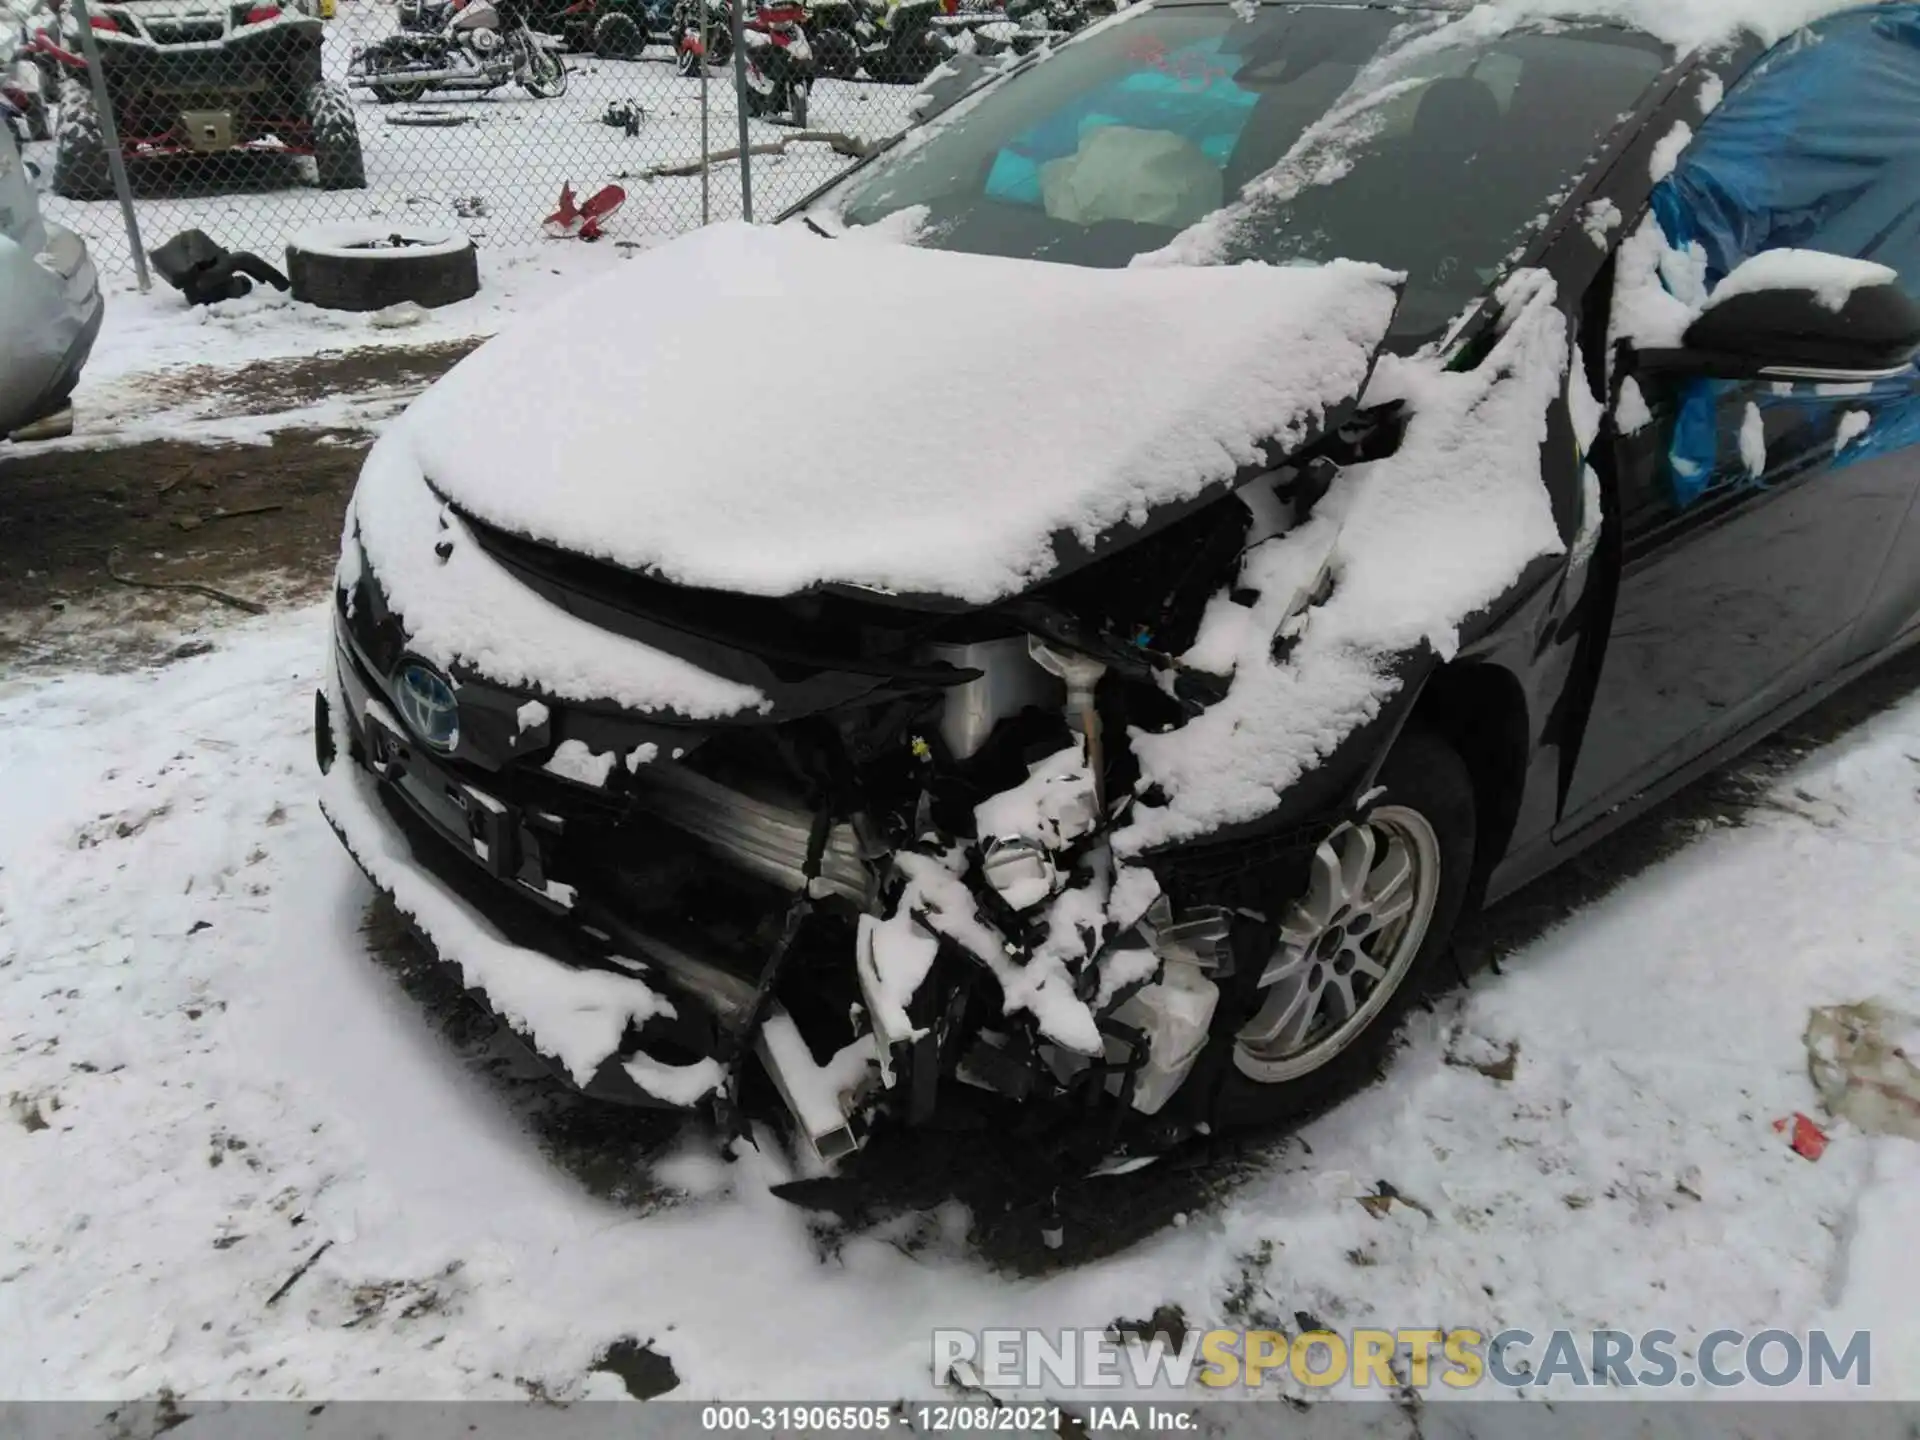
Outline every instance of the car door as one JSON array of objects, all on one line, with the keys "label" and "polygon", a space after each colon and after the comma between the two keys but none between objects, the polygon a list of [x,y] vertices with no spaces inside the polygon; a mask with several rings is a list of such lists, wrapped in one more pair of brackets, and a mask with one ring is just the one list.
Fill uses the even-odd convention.
[{"label": "car door", "polygon": [[[1612,458],[1621,549],[1614,613],[1563,812],[1572,826],[1623,801],[1758,722],[1862,653],[1858,633],[1867,617],[1910,615],[1920,598],[1920,522],[1911,517],[1920,488],[1920,392],[1913,370],[1891,376],[1790,373],[1760,379],[1674,378],[1634,370],[1630,359],[1616,376]],[[1920,5],[1901,4],[1837,17],[1771,50],[1708,116],[1652,199],[1679,287],[1710,285],[1752,254],[1787,246],[1831,251],[1894,265],[1911,291],[1920,272]]]}]

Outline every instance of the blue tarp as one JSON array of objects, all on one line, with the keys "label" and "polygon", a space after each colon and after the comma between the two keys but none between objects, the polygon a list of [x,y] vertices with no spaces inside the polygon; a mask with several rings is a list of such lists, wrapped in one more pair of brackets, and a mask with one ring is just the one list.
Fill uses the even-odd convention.
[{"label": "blue tarp", "polygon": [[1775,248],[1809,248],[1878,261],[1899,270],[1909,291],[1920,298],[1920,64],[1920,4],[1895,4],[1836,17],[1776,49],[1733,88],[1653,195],[1654,208],[1670,240],[1682,247],[1697,239],[1707,251],[1709,281],[1717,281],[1744,258]]},{"label": "blue tarp", "polygon": [[[1684,153],[1673,174],[1655,186],[1651,204],[1670,242],[1683,248],[1697,242],[1706,253],[1708,284],[1716,283],[1743,260],[1771,248],[1805,248],[1878,261],[1897,270],[1907,291],[1920,299],[1920,20],[1920,4],[1900,2],[1835,17],[1778,46],[1732,89]],[[1766,411],[1786,404],[1838,413],[1835,401],[1806,386],[1782,397],[1768,387],[1695,380],[1684,388],[1669,451],[1674,502],[1683,508],[1711,488],[1752,481],[1723,438],[1732,434],[1748,399]],[[1903,382],[1848,403],[1873,414],[1870,430],[1840,453],[1837,464],[1852,463],[1920,441],[1920,394]]]}]

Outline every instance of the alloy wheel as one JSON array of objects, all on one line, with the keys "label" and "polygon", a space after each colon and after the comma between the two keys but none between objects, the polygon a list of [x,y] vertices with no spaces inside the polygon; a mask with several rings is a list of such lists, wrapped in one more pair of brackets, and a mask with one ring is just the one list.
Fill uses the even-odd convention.
[{"label": "alloy wheel", "polygon": [[1234,1063],[1248,1078],[1269,1084],[1295,1080],[1325,1065],[1351,1045],[1388,1004],[1410,970],[1427,935],[1440,885],[1440,841],[1431,823],[1416,810],[1386,804],[1356,823],[1343,823],[1321,842],[1312,856],[1307,892],[1283,915],[1274,950],[1260,979],[1260,1007],[1235,1038]]}]

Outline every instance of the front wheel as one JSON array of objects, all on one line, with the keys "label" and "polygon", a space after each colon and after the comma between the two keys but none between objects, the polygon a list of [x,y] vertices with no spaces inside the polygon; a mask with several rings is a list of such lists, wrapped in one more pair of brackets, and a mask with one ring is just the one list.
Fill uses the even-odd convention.
[{"label": "front wheel", "polygon": [[614,13],[600,17],[593,28],[593,51],[599,58],[607,60],[636,60],[645,52],[647,38],[644,30],[632,16],[624,13]]},{"label": "front wheel", "polygon": [[90,88],[80,80],[67,80],[61,89],[52,185],[55,194],[71,200],[94,200],[110,198],[114,192],[103,130]]},{"label": "front wheel", "polygon": [[568,87],[568,72],[562,58],[544,47],[529,41],[525,43],[516,68],[518,81],[529,95],[537,99],[553,99],[564,95]]},{"label": "front wheel", "polygon": [[836,79],[852,79],[858,70],[861,58],[858,47],[852,36],[840,28],[825,28],[816,33],[810,41],[819,74]]},{"label": "front wheel", "polygon": [[1289,900],[1246,968],[1255,983],[1237,1030],[1213,1042],[1232,1047],[1214,1111],[1221,1124],[1242,1125],[1305,1120],[1363,1087],[1378,1075],[1399,1024],[1410,1006],[1428,992],[1464,905],[1474,860],[1475,798],[1467,766],[1447,743],[1425,730],[1411,729],[1398,741],[1379,774],[1383,793],[1363,817],[1338,825],[1320,841],[1310,858],[1305,892]]},{"label": "front wheel", "polygon": [[321,80],[308,88],[305,101],[318,186],[323,190],[363,189],[366,185],[365,168],[354,108],[347,92],[337,84]]}]

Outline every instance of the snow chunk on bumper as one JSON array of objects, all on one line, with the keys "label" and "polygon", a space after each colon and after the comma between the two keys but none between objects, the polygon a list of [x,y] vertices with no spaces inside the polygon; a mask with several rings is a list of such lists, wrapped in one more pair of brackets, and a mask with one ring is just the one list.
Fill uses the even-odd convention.
[{"label": "snow chunk on bumper", "polygon": [[362,549],[393,610],[405,620],[410,648],[446,669],[462,662],[505,686],[529,686],[564,699],[611,701],[637,710],[674,713],[690,719],[709,719],[767,707],[758,689],[711,674],[681,659],[578,619],[523,584],[492,559],[426,483],[411,439],[411,415],[391,426],[372,449],[363,468],[349,512],[340,581],[356,579]]},{"label": "snow chunk on bumper", "polygon": [[[840,244],[795,229],[720,225],[687,235],[625,264],[613,278],[583,287],[470,355],[414,405],[405,432],[416,463],[457,506],[502,527],[691,586],[779,596],[834,582],[984,604],[1024,590],[1061,567],[1063,543],[1086,547],[1161,507],[1192,502],[1258,459],[1261,441],[1291,442],[1361,388],[1396,305],[1396,276],[1367,264],[1106,270],[918,249]],[[735,382],[743,353],[771,378],[729,424],[696,423]]]},{"label": "snow chunk on bumper", "polygon": [[[379,810],[373,782],[351,764],[334,764],[321,783],[321,806],[362,868],[424,932],[442,957],[458,965],[466,987],[483,992],[492,1008],[535,1048],[558,1061],[577,1085],[586,1086],[607,1057],[618,1050],[628,1025],[675,1013],[672,1003],[635,977],[574,968],[505,940],[443,885],[415,865],[404,840]],[[682,1074],[649,1072],[644,1088],[657,1095],[706,1094],[718,1080],[709,1072]]]}]

